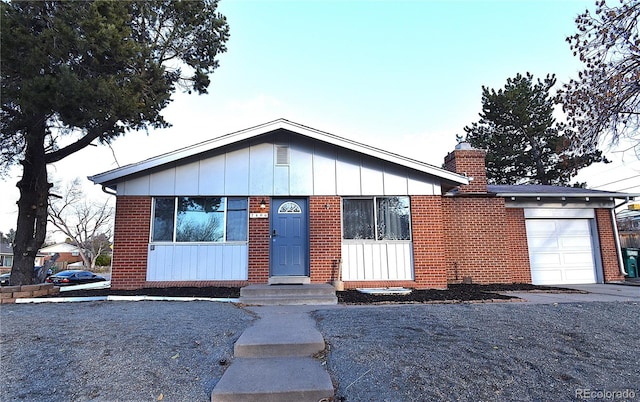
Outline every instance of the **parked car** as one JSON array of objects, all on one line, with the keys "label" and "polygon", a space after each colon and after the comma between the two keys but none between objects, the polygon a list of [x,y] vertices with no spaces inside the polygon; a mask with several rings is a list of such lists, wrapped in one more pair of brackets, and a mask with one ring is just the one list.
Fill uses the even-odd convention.
[{"label": "parked car", "polygon": [[61,286],[82,284],[89,283],[107,281],[104,277],[100,276],[88,271],[82,270],[65,270],[50,276],[46,280],[46,282],[55,284]]},{"label": "parked car", "polygon": [[[0,286],[4,286],[9,285],[10,276],[10,272],[0,275]],[[39,272],[42,267],[40,266],[34,266],[33,279],[37,282]],[[50,276],[52,274],[52,270],[53,269],[49,268],[46,273],[46,277]]]}]

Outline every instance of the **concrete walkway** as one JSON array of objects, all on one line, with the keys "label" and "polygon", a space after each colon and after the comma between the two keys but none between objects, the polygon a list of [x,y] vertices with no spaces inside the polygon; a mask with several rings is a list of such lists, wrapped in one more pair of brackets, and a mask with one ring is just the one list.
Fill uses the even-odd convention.
[{"label": "concrete walkway", "polygon": [[335,393],[330,377],[319,360],[313,357],[316,353],[323,352],[325,346],[323,338],[309,314],[319,306],[269,306],[248,308],[260,317],[255,324],[244,331],[234,346],[234,360],[211,393],[211,402],[250,401],[301,401],[317,402],[331,399]]},{"label": "concrete walkway", "polygon": [[600,302],[633,301],[640,302],[640,286],[636,286],[617,284],[590,284],[586,285],[563,285],[562,287],[589,293],[560,293],[538,292],[501,292],[499,293],[518,297],[529,303],[538,304],[565,303],[588,302]]}]

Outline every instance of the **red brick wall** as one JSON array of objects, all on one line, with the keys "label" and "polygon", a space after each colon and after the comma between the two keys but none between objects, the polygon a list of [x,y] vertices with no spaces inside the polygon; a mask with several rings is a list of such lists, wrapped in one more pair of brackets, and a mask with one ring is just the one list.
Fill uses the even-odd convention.
[{"label": "red brick wall", "polygon": [[511,283],[509,244],[508,236],[510,236],[506,222],[506,213],[504,199],[489,197],[443,197],[443,210],[445,229],[445,243],[447,259],[447,278],[450,283],[461,283],[465,277],[470,277],[473,283]]},{"label": "red brick wall", "polygon": [[147,260],[151,215],[151,197],[143,196],[117,196],[116,201],[116,213],[114,229],[114,244],[112,262],[112,270],[111,285],[112,289],[135,289],[144,287],[146,279]]},{"label": "red brick wall", "polygon": [[337,273],[341,257],[341,198],[338,196],[317,196],[309,198],[309,205],[310,219],[309,223],[310,239],[310,265],[311,281],[315,283],[326,283],[337,279]]},{"label": "red brick wall", "polygon": [[526,222],[523,209],[510,208],[506,210],[506,224],[509,252],[509,270],[511,274],[511,281],[515,283],[531,283],[531,273],[527,239],[526,232]]},{"label": "red brick wall", "polygon": [[[254,284],[267,283],[269,276],[269,251],[270,247],[269,226],[269,218],[254,218],[249,220],[248,268],[248,281]],[[249,213],[260,213],[269,212],[270,208],[270,198],[268,197],[249,197]],[[260,208],[260,204],[263,199],[266,203],[266,208]]]},{"label": "red brick wall", "polygon": [[456,150],[448,154],[445,158],[445,169],[456,173],[463,174],[472,179],[468,185],[463,185],[458,188],[461,193],[486,193],[487,189],[487,184],[485,162],[486,151],[474,149],[468,150]]},{"label": "red brick wall", "polygon": [[446,271],[446,256],[442,201],[442,196],[411,196],[411,205],[412,235],[414,255],[414,272],[415,288],[447,288]]},{"label": "red brick wall", "polygon": [[604,277],[604,282],[619,281],[624,281],[624,276],[620,273],[619,266],[619,262],[614,239],[614,233],[609,209],[596,209],[596,220],[598,232]]}]

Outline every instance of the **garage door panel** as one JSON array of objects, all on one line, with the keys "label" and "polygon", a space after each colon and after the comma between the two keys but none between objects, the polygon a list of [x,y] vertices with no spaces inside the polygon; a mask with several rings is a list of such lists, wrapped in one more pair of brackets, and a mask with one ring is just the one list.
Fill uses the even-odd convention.
[{"label": "garage door panel", "polygon": [[559,231],[564,235],[590,235],[589,221],[585,220],[556,220],[555,223],[558,231]]},{"label": "garage door panel", "polygon": [[562,273],[557,269],[555,270],[542,270],[532,271],[532,281],[534,284],[543,285],[558,284],[563,280]]},{"label": "garage door panel", "polygon": [[566,269],[564,271],[565,283],[572,284],[577,284],[594,283],[594,281],[590,279],[590,273],[593,271],[589,269]]},{"label": "garage door panel", "polygon": [[566,252],[562,254],[562,264],[565,266],[582,266],[592,270],[593,266],[593,259],[591,255],[583,252],[577,253],[579,252],[570,253],[572,252]]},{"label": "garage door panel", "polygon": [[560,246],[563,250],[578,250],[582,251],[587,249],[591,250],[591,237],[581,237],[564,237],[559,240]]},{"label": "garage door panel", "polygon": [[554,250],[560,250],[560,245],[558,239],[554,237],[534,237],[529,239],[529,246],[538,249],[544,249],[549,251]]},{"label": "garage door panel", "polygon": [[532,283],[541,285],[560,284],[595,283],[596,279],[589,219],[526,219],[526,226],[532,279]]},{"label": "garage door panel", "polygon": [[557,267],[562,264],[562,258],[561,254],[555,253],[537,253],[531,256],[530,261],[531,265],[542,268],[547,267]]},{"label": "garage door panel", "polygon": [[531,233],[535,236],[544,237],[556,232],[556,222],[552,220],[538,220],[534,221],[530,220],[527,220],[527,228],[529,230],[530,222],[534,222],[534,224],[531,224],[533,232]]}]

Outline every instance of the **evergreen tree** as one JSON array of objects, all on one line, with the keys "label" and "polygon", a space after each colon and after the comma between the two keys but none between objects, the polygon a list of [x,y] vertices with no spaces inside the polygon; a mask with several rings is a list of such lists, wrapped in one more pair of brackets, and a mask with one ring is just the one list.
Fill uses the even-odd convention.
[{"label": "evergreen tree", "polygon": [[593,163],[606,160],[600,151],[594,148],[578,153],[570,150],[570,131],[565,124],[558,123],[553,116],[555,101],[549,92],[556,82],[555,75],[550,75],[534,84],[532,75],[528,73],[524,76],[520,74],[508,79],[504,89],[496,90],[482,87],[482,110],[479,121],[465,127],[466,141],[476,148],[487,150],[487,180],[493,184],[538,184],[567,185],[579,170]]},{"label": "evergreen tree", "polygon": [[217,55],[226,50],[225,45],[229,35],[225,17],[216,12],[217,0],[183,1],[160,0],[118,1],[89,0],[85,1],[0,1],[1,35],[0,63],[2,103],[0,117],[0,171],[19,161],[24,172],[17,185],[20,192],[11,284],[30,284],[34,259],[46,236],[48,198],[51,185],[48,181],[47,164],[59,161],[95,141],[105,144],[131,130],[168,127],[160,112],[169,104],[171,94],[178,88],[205,94],[210,82],[208,75],[218,66]]}]

